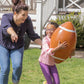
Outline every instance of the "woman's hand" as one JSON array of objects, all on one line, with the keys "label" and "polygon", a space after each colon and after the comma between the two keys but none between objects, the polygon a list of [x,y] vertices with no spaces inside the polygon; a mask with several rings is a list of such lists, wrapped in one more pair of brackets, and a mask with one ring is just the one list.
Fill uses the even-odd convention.
[{"label": "woman's hand", "polygon": [[37,44],[42,46],[42,41],[39,37],[39,39],[36,39],[34,42]]},{"label": "woman's hand", "polygon": [[70,58],[75,55],[75,49],[71,51],[71,55],[68,57]]},{"label": "woman's hand", "polygon": [[16,33],[12,33],[14,34],[11,34],[11,38],[12,42],[13,42],[17,43],[18,39],[18,37]]},{"label": "woman's hand", "polygon": [[7,29],[7,33],[11,36],[12,43],[13,42],[17,43],[18,39],[18,36],[12,27],[10,27]]}]

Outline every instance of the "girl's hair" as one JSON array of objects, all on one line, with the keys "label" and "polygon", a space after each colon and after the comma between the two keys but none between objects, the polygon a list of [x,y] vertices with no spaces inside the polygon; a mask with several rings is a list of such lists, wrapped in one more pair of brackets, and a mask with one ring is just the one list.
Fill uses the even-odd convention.
[{"label": "girl's hair", "polygon": [[47,24],[51,24],[55,26],[56,29],[59,25],[55,22],[50,22]]},{"label": "girl's hair", "polygon": [[[46,25],[50,24],[55,26],[56,29],[59,25],[55,22],[50,22]],[[46,30],[45,32],[45,37],[46,35]]]},{"label": "girl's hair", "polygon": [[21,10],[28,11],[28,6],[21,0],[12,0],[13,6],[13,12],[16,11],[16,13],[19,13]]}]

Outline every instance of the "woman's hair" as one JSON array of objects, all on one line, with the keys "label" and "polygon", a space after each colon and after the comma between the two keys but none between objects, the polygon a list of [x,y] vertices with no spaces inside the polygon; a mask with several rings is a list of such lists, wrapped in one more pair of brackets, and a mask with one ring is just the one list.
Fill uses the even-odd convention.
[{"label": "woman's hair", "polygon": [[28,11],[28,6],[21,0],[12,0],[13,6],[13,12],[16,11],[16,13],[19,13],[21,10]]}]

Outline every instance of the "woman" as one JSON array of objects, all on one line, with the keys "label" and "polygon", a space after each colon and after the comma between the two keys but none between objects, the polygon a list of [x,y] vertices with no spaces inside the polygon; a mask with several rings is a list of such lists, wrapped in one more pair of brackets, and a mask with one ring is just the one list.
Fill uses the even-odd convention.
[{"label": "woman", "polygon": [[13,13],[5,14],[3,16],[1,21],[0,34],[0,66],[1,70],[0,75],[0,84],[8,84],[8,79],[10,68],[10,58],[11,58],[13,70],[12,77],[13,84],[18,84],[19,82],[22,71],[22,62],[23,58],[24,46],[24,40],[23,40],[24,38],[23,37],[25,33],[26,32],[31,40],[32,40],[36,43],[40,45],[41,45],[41,40],[39,36],[34,32],[32,24],[31,19],[28,15],[28,6],[24,4],[19,0],[16,1],[12,3],[16,6],[13,7]]}]

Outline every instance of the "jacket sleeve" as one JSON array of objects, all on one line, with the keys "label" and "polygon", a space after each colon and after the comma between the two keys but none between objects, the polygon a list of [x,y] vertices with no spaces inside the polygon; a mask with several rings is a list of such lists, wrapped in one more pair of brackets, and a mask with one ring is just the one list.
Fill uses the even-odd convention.
[{"label": "jacket sleeve", "polygon": [[50,56],[53,55],[55,54],[53,52],[52,54],[52,49],[54,48],[50,48],[50,46],[45,38],[44,40],[43,38],[42,44],[42,48],[43,52]]},{"label": "jacket sleeve", "polygon": [[7,34],[7,30],[10,26],[11,27],[10,21],[9,20],[6,14],[5,13],[2,17],[1,23],[2,33],[7,36],[9,36],[8,32]]},{"label": "jacket sleeve", "polygon": [[35,40],[39,38],[41,37],[39,36],[38,36],[37,32],[36,34],[33,28],[33,25],[30,17],[28,15],[27,24],[27,30],[26,31],[30,39],[34,41]]}]

